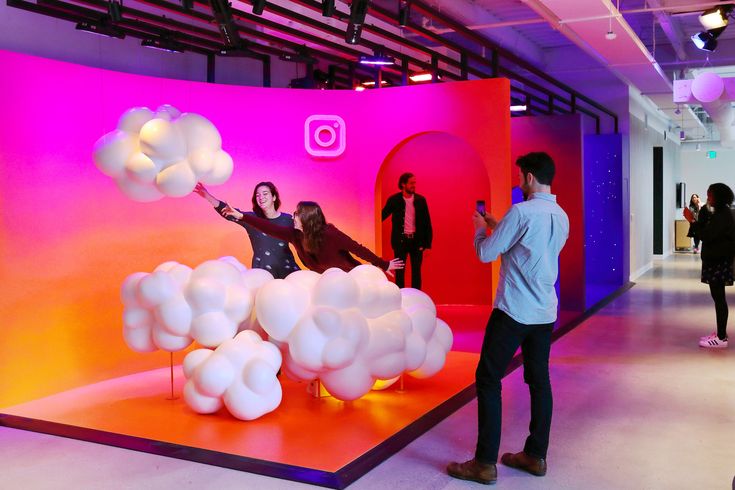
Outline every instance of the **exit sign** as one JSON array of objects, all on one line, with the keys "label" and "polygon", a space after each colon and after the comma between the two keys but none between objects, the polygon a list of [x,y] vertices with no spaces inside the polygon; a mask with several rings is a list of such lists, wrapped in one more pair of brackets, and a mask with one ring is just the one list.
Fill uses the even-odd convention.
[{"label": "exit sign", "polygon": [[710,159],[715,159],[717,156],[717,152],[713,150],[711,150],[707,152],[707,158]]}]

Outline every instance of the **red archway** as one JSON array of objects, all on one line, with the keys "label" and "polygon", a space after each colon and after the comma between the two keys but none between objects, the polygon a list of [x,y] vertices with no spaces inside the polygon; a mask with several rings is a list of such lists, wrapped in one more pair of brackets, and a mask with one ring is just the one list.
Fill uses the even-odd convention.
[{"label": "red archway", "polygon": [[[427,198],[434,232],[433,248],[425,253],[422,270],[424,289],[437,304],[489,304],[491,300],[491,266],[477,261],[473,246],[473,231],[470,218],[478,199],[484,199],[490,209],[490,184],[484,163],[475,149],[459,137],[443,132],[427,132],[408,138],[395,147],[383,162],[376,183],[376,201],[378,220],[383,205],[388,197],[398,191],[397,182],[402,172],[411,172],[417,176],[417,193]],[[391,255],[390,235],[391,227],[390,218],[377,227],[376,238],[377,246],[383,250],[383,256]],[[410,285],[410,270],[406,271],[406,286]]]}]

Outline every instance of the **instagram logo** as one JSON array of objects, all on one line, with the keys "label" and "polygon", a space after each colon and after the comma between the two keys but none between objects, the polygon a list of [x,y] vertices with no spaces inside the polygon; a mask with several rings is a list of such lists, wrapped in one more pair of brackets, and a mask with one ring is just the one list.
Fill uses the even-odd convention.
[{"label": "instagram logo", "polygon": [[305,148],[310,155],[317,157],[336,157],[342,154],[346,147],[346,128],[344,120],[340,117],[335,115],[312,115],[307,118],[305,122]]}]

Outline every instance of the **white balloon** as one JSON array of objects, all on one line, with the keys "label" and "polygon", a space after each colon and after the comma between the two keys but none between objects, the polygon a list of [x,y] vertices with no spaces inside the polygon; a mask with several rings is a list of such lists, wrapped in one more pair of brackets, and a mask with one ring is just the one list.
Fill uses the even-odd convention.
[{"label": "white balloon", "polygon": [[142,127],[139,134],[141,151],[160,164],[162,169],[174,163],[185,159],[187,154],[186,146],[186,141],[183,134],[179,131],[175,125],[165,119],[155,118],[145,123]]},{"label": "white balloon", "polygon": [[447,323],[441,319],[437,318],[436,323],[436,327],[434,337],[439,343],[443,348],[445,353],[449,352],[453,344],[453,333],[451,329]]},{"label": "white balloon", "polygon": [[379,283],[388,282],[387,278],[382,270],[370,264],[362,264],[350,270],[348,274],[361,284],[375,282]]},{"label": "white balloon", "polygon": [[429,309],[436,316],[436,306],[428,295],[422,291],[411,288],[404,288],[400,290],[402,301],[402,308],[407,309],[416,306],[423,306]]},{"label": "white balloon", "polygon": [[331,268],[324,272],[314,288],[313,297],[313,303],[316,305],[332,306],[336,308],[350,308],[358,305],[359,289],[354,279],[341,269]]},{"label": "white balloon", "polygon": [[254,268],[245,271],[242,275],[242,280],[245,285],[252,290],[257,290],[267,283],[274,280],[274,278],[271,273],[264,269]]},{"label": "white balloon", "polygon": [[431,338],[436,327],[436,313],[422,305],[415,305],[404,310],[410,318],[414,329],[427,341]]},{"label": "white balloon", "polygon": [[169,352],[179,351],[188,347],[192,342],[192,338],[188,336],[182,336],[172,335],[162,328],[154,328],[152,331],[152,335],[154,342],[159,348]]},{"label": "white balloon", "polygon": [[226,315],[222,312],[208,312],[194,318],[192,322],[191,335],[198,343],[204,346],[213,348],[218,346],[225,341],[233,338],[237,331],[237,324],[228,319]]},{"label": "white balloon", "polygon": [[299,285],[308,293],[314,289],[321,276],[319,273],[309,270],[298,270],[288,275],[285,280],[290,283]]},{"label": "white balloon", "polygon": [[137,352],[152,352],[158,349],[157,348],[153,341],[150,328],[133,328],[123,327],[123,336],[126,343],[131,349]]},{"label": "white balloon", "polygon": [[226,286],[214,277],[210,278],[195,278],[195,274],[192,274],[192,278],[184,291],[186,299],[194,311],[198,314],[208,312],[222,312],[225,306],[226,296]]},{"label": "white balloon", "polygon": [[248,288],[241,285],[234,284],[229,286],[226,291],[226,296],[224,308],[226,314],[234,323],[239,323],[248,318],[253,307],[254,300],[251,292]]},{"label": "white balloon", "polygon": [[280,384],[276,383],[273,391],[269,392],[266,396],[259,396],[252,391],[243,382],[237,382],[230,386],[225,394],[224,399],[225,404],[232,415],[242,420],[253,420],[262,416],[276,409],[280,404],[282,397],[282,393]]},{"label": "white balloon", "polygon": [[182,365],[184,376],[188,379],[194,375],[196,369],[208,358],[212,355],[214,351],[207,349],[196,349],[187,354],[184,359]]},{"label": "white balloon", "polygon": [[138,304],[137,296],[137,292],[140,280],[144,277],[148,275],[148,273],[142,272],[137,272],[128,276],[124,281],[121,287],[121,299],[124,305],[128,305],[132,306]]},{"label": "white balloon", "polygon": [[427,354],[424,363],[417,369],[408,373],[411,376],[421,379],[430,377],[437,373],[444,365],[446,358],[446,353],[443,346],[436,339],[432,338],[427,345]]},{"label": "white balloon", "polygon": [[215,152],[221,148],[222,141],[219,133],[215,126],[207,119],[199,114],[191,113],[184,113],[174,122],[178,129],[183,135],[187,143],[188,152],[191,153],[196,150],[201,149],[206,149]]},{"label": "white balloon", "polygon": [[225,183],[229,178],[233,172],[234,164],[232,157],[222,149],[214,153],[213,163],[213,167],[211,171],[205,175],[201,176],[200,181],[209,185],[219,185]]},{"label": "white balloon", "polygon": [[248,388],[258,395],[265,395],[271,391],[273,391],[278,383],[276,376],[276,371],[268,363],[263,360],[256,358],[246,365],[243,372],[243,381]]},{"label": "white balloon", "polygon": [[205,148],[201,148],[189,153],[188,158],[189,163],[198,180],[202,181],[215,169],[215,153],[209,149]]},{"label": "white balloon", "polygon": [[158,171],[158,169],[152,160],[142,152],[134,152],[125,164],[126,177],[140,184],[151,185],[155,182]]},{"label": "white balloon", "polygon": [[132,154],[138,151],[138,141],[137,137],[123,131],[114,131],[104,135],[95,143],[93,151],[93,158],[96,166],[101,172],[110,177],[116,178],[124,174],[126,163]]},{"label": "white balloon", "polygon": [[175,119],[181,116],[181,112],[173,106],[169,104],[163,104],[157,108],[155,116],[169,120]]},{"label": "white balloon", "polygon": [[150,308],[160,305],[173,297],[178,291],[178,287],[171,277],[166,272],[155,272],[142,277],[139,283],[138,299],[143,306]]},{"label": "white balloon", "polygon": [[220,260],[210,260],[201,264],[194,269],[191,280],[197,280],[201,278],[205,278],[216,277],[218,281],[227,285],[238,283],[241,279],[241,275],[238,269],[226,261]]},{"label": "white balloon", "polygon": [[346,401],[354,400],[364,395],[369,392],[375,380],[370,376],[369,371],[362,361],[356,360],[357,361],[343,369],[328,371],[321,375],[320,378],[326,389],[336,398]]},{"label": "white balloon", "polygon": [[192,170],[187,160],[183,160],[168,166],[158,173],[155,179],[155,185],[160,192],[170,197],[181,197],[189,195],[193,190],[197,182],[197,177]]},{"label": "white balloon", "polygon": [[173,335],[183,336],[187,336],[190,332],[192,317],[192,312],[191,308],[182,295],[176,295],[156,308],[156,317],[164,329],[169,333]]},{"label": "white balloon", "polygon": [[123,311],[123,323],[125,327],[133,329],[144,328],[150,329],[153,324],[153,317],[150,311],[144,308],[136,307],[126,307]]},{"label": "white balloon", "polygon": [[418,369],[425,361],[427,353],[427,344],[423,337],[418,332],[414,331],[406,338],[406,347],[405,351],[406,361],[406,365],[405,369],[408,371],[412,371]]},{"label": "white balloon", "polygon": [[309,293],[298,285],[284,280],[276,279],[264,285],[260,290],[256,298],[256,312],[259,322],[270,336],[279,341],[286,340],[294,327],[307,310],[309,299]]},{"label": "white balloon", "polygon": [[235,377],[235,372],[232,365],[226,357],[219,355],[216,352],[207,358],[196,370],[193,378],[199,392],[205,396],[214,397],[221,397],[233,381]]},{"label": "white balloon", "polygon": [[339,369],[347,366],[354,360],[356,353],[355,344],[344,338],[336,338],[329,341],[324,347],[323,362],[324,367],[328,369]]},{"label": "white balloon", "polygon": [[197,392],[194,382],[190,379],[185,385],[183,392],[185,403],[194,411],[198,413],[205,414],[213,413],[219,410],[223,405],[222,398],[207,397]]},{"label": "white balloon", "polygon": [[151,202],[161,199],[163,195],[155,186],[151,185],[141,184],[135,181],[125,178],[121,178],[115,181],[118,187],[126,196],[135,201],[142,202]]},{"label": "white balloon", "polygon": [[192,272],[192,268],[174,261],[168,261],[161,264],[153,270],[156,272],[161,271],[169,273],[169,275],[177,285],[179,289],[183,289],[184,285],[189,282]]},{"label": "white balloon", "polygon": [[312,315],[305,315],[297,324],[294,328],[289,337],[289,353],[295,362],[307,369],[317,372],[321,372],[324,368],[323,361],[323,353],[324,347],[329,339],[319,328],[315,323]]},{"label": "white balloon", "polygon": [[128,110],[120,117],[117,127],[121,130],[133,134],[138,134],[145,123],[153,119],[154,115],[152,111],[146,107],[136,107]]}]

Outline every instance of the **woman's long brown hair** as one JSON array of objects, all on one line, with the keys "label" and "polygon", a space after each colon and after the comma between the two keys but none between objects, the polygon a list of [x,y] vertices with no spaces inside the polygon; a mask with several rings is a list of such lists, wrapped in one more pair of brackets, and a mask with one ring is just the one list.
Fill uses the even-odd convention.
[{"label": "woman's long brown hair", "polygon": [[322,246],[326,224],[326,220],[321,208],[318,203],[310,201],[302,201],[298,203],[295,213],[300,219],[304,235],[304,247],[307,252],[314,254],[318,254]]}]

